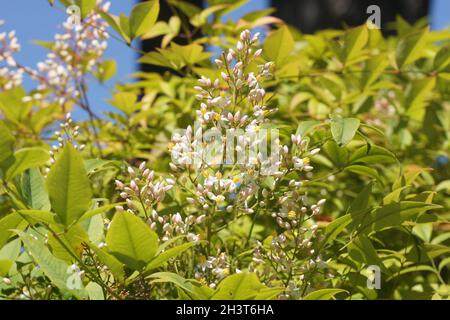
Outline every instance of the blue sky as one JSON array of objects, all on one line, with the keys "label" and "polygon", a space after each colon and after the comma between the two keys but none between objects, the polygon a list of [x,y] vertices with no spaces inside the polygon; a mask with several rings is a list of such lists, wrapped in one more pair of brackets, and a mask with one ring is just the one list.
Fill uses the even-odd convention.
[{"label": "blue sky", "polygon": [[[58,26],[66,19],[66,14],[62,11],[51,7],[46,0],[0,0],[0,20],[5,20],[5,25],[0,27],[0,31],[15,29],[19,40],[22,46],[22,50],[17,56],[17,60],[23,65],[35,67],[37,62],[45,59],[46,50],[32,43],[33,40],[52,41]],[[114,58],[118,63],[118,71],[115,77],[104,85],[97,84],[92,80],[89,95],[90,101],[97,113],[110,109],[105,100],[109,98],[113,83],[126,80],[128,74],[136,70],[136,53],[121,42],[110,38],[108,49],[106,53],[106,58]],[[450,22],[450,0],[432,0],[430,11],[432,29],[441,29],[448,26]],[[269,0],[250,0],[247,4],[226,17],[226,19],[235,19],[252,10],[259,10],[269,5]],[[128,14],[135,3],[133,0],[112,0],[111,12],[115,14],[123,12]],[[84,114],[80,111],[75,113],[76,118],[85,118]],[[29,87],[30,83],[26,81],[25,86]]]}]

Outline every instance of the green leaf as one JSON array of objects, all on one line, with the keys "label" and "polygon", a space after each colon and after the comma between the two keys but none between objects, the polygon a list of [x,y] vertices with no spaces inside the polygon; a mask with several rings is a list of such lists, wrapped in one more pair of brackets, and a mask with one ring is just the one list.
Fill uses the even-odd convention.
[{"label": "green leaf", "polygon": [[227,5],[225,4],[220,4],[218,5],[213,5],[208,7],[200,12],[196,14],[190,19],[190,23],[194,26],[196,27],[200,27],[206,23],[209,16],[227,7]]},{"label": "green leaf", "polygon": [[88,295],[90,300],[105,300],[102,287],[98,284],[94,282],[89,282],[85,289],[86,289]]},{"label": "green leaf", "polygon": [[421,239],[425,242],[428,243],[430,242],[433,229],[433,224],[431,223],[418,223],[413,227],[412,232]]},{"label": "green leaf", "polygon": [[98,9],[96,11],[109,25],[111,27],[121,36],[126,43],[130,43],[129,30],[128,31],[129,27],[127,23],[127,28],[124,30],[121,25],[120,18],[118,17]]},{"label": "green leaf", "polygon": [[0,121],[0,164],[5,160],[12,156],[13,154],[13,150],[15,141],[14,137],[10,132],[9,130],[3,122],[4,121]]},{"label": "green leaf", "polygon": [[16,229],[23,220],[23,218],[17,212],[13,212],[13,213],[7,215],[0,219],[0,249],[6,243],[13,233],[10,229]]},{"label": "green leaf", "polygon": [[37,240],[30,234],[17,230],[15,231],[23,242],[27,250],[30,252],[33,259],[38,264],[40,268],[51,281],[57,287],[64,291],[68,291],[79,298],[85,298],[87,293],[83,290],[70,290],[67,286],[67,280],[69,276],[67,272],[69,265],[63,261],[53,256],[45,245],[43,241]]},{"label": "green leaf", "polygon": [[379,77],[389,64],[389,60],[386,54],[379,54],[367,61],[367,65],[366,68],[362,74],[361,81],[361,87],[365,88],[369,88]]},{"label": "green leaf", "polygon": [[133,39],[131,36],[130,29],[130,24],[129,17],[128,17],[124,14],[120,14],[118,18],[118,22],[120,26],[120,29],[125,36],[128,40],[129,41],[128,44],[130,44]]},{"label": "green leaf", "polygon": [[[48,236],[48,243],[52,250],[52,254],[56,257],[65,261],[69,263],[74,263],[78,261],[75,257],[81,258],[83,251],[83,244],[88,241],[88,236],[85,230],[78,224],[72,226],[67,230],[63,229],[61,226],[57,226],[54,231],[58,234],[58,240],[53,233]],[[64,245],[60,244],[61,241]],[[70,252],[67,250],[70,249]]]},{"label": "green leaf", "polygon": [[423,51],[427,42],[426,40],[428,32],[428,29],[422,30],[407,34],[405,37],[400,40],[397,46],[396,51],[396,60],[398,68],[401,69],[405,65],[410,64],[419,58],[423,53]]},{"label": "green leaf", "polygon": [[434,259],[442,255],[447,255],[447,257],[450,253],[450,247],[446,246],[446,245],[426,244],[424,246],[428,255],[430,259]]},{"label": "green leaf", "polygon": [[21,215],[27,217],[25,218],[33,220],[37,222],[41,222],[52,225],[52,224],[56,224],[55,215],[51,212],[44,210],[18,210],[17,212]]},{"label": "green leaf", "polygon": [[45,181],[39,169],[36,168],[32,168],[25,171],[21,178],[21,192],[24,199],[29,207],[34,209],[41,210],[49,211],[51,207],[48,194],[46,187]]},{"label": "green leaf", "polygon": [[161,266],[165,263],[170,259],[180,254],[198,243],[194,242],[188,242],[175,247],[169,249],[163,252],[158,255],[153,259],[150,262],[147,266],[145,270],[145,274],[146,273],[151,270],[155,269]]},{"label": "green leaf", "polygon": [[434,59],[434,69],[437,71],[442,71],[446,69],[450,64],[450,46],[448,45],[443,47],[437,52],[437,53]]},{"label": "green leaf", "polygon": [[279,67],[283,62],[291,53],[294,48],[294,40],[287,26],[281,26],[278,30],[271,33],[266,39],[264,43],[263,49],[263,53],[265,57],[269,60],[274,62]]},{"label": "green leaf", "polygon": [[138,109],[138,105],[136,104],[137,100],[137,96],[135,93],[129,92],[118,92],[114,94],[113,95],[112,99],[108,101],[109,103],[118,109],[129,115]]},{"label": "green leaf", "polygon": [[346,292],[349,293],[345,290],[341,289],[333,289],[329,288],[331,289],[321,289],[310,293],[302,299],[305,300],[329,300],[335,296],[337,294],[342,292]]},{"label": "green leaf", "polygon": [[103,83],[107,81],[113,77],[116,74],[117,70],[117,64],[115,60],[111,59],[110,60],[106,60],[99,65],[98,67],[98,71],[96,75],[100,82]]},{"label": "green leaf", "polygon": [[362,263],[366,264],[367,266],[372,265],[379,266],[382,271],[387,273],[387,270],[380,258],[379,258],[377,253],[369,238],[361,233],[356,239],[354,239],[348,247],[348,252],[350,257],[356,261]]},{"label": "green leaf", "polygon": [[300,122],[298,126],[296,131],[296,135],[301,135],[299,136],[303,137],[316,128],[317,128],[317,126],[321,124],[321,122],[316,120],[310,120],[308,121],[304,121]]},{"label": "green leaf", "polygon": [[85,169],[83,160],[78,152],[71,144],[67,144],[48,175],[47,182],[48,191],[50,196],[50,202],[54,211],[57,215],[62,223],[67,226],[77,221],[86,211],[90,207],[91,203],[92,194],[89,180]]},{"label": "green leaf", "polygon": [[80,218],[79,220],[80,222],[88,219],[94,216],[108,211],[115,208],[117,206],[124,204],[123,202],[119,203],[116,203],[105,205],[102,206],[88,211],[83,214]]},{"label": "green leaf", "polygon": [[7,260],[15,261],[19,256],[21,253],[21,248],[22,244],[21,240],[18,238],[11,241],[10,241],[4,246],[0,249],[0,259]]},{"label": "green leaf", "polygon": [[261,289],[255,297],[255,300],[270,300],[274,299],[280,294],[284,291],[284,288],[276,287],[272,287],[274,288],[265,288]]},{"label": "green leaf", "polygon": [[324,150],[329,158],[330,158],[335,165],[340,168],[344,167],[347,163],[348,159],[348,150],[344,147],[340,147],[335,141],[329,140],[324,146]]},{"label": "green leaf", "polygon": [[24,171],[30,168],[38,167],[44,165],[50,158],[48,151],[42,148],[36,147],[31,148],[24,148],[17,151],[14,154],[15,161],[6,171],[5,178],[9,180],[20,174]]},{"label": "green leaf", "polygon": [[158,236],[153,230],[138,217],[128,212],[117,212],[112,221],[106,237],[106,241],[110,253],[116,257],[120,261],[129,267],[134,270],[139,270],[146,266],[156,254],[158,247]]},{"label": "green leaf", "polygon": [[94,9],[96,6],[96,0],[76,0],[76,4],[80,7],[81,13],[81,18],[83,19],[89,15]]},{"label": "green leaf", "polygon": [[377,170],[366,166],[358,165],[352,165],[350,166],[349,166],[344,169],[345,171],[349,171],[357,174],[364,175],[375,179],[380,180],[380,178]]},{"label": "green leaf", "polygon": [[255,273],[248,273],[244,272],[242,273],[234,274],[227,277],[220,282],[215,293],[211,298],[213,300],[243,300],[254,299],[258,294],[265,286],[261,283]]},{"label": "green leaf", "polygon": [[9,271],[13,265],[14,263],[14,261],[13,260],[5,259],[0,259],[0,275],[1,277],[5,277],[8,275]]},{"label": "green leaf", "polygon": [[351,164],[365,163],[368,164],[391,163],[395,162],[396,158],[394,154],[386,149],[382,147],[376,146],[372,146],[365,145],[356,150],[351,156],[349,162]]},{"label": "green leaf", "polygon": [[366,231],[369,227],[373,231],[375,231],[387,228],[399,226],[403,222],[414,218],[420,213],[427,212],[425,211],[441,208],[437,205],[429,204],[423,202],[411,201],[403,201],[399,203],[391,203],[380,208],[371,213],[370,216],[359,231],[362,232]]},{"label": "green leaf", "polygon": [[353,201],[350,205],[347,211],[351,216],[355,226],[359,225],[365,218],[364,213],[368,211],[369,205],[369,201],[372,190],[373,183],[369,182],[358,195]]},{"label": "green leaf", "polygon": [[205,286],[201,286],[197,281],[189,280],[182,277],[177,274],[168,272],[158,272],[160,273],[155,273],[147,277],[150,278],[157,278],[150,283],[173,283],[174,285],[188,293],[188,296],[193,299],[200,299],[204,300],[209,299],[213,292],[211,288]]},{"label": "green leaf", "polygon": [[353,138],[356,132],[359,127],[360,123],[359,119],[353,118],[336,118],[331,120],[331,131],[333,138],[340,146],[344,146],[350,142]]},{"label": "green leaf", "polygon": [[140,3],[134,6],[131,13],[129,21],[130,25],[130,38],[133,39],[142,35],[149,31],[154,24],[157,20],[159,12],[159,0],[152,0]]},{"label": "green leaf", "polygon": [[330,223],[326,226],[325,231],[326,239],[325,244],[330,242],[334,240],[352,221],[352,218],[350,214],[347,214],[343,216],[336,219]]},{"label": "green leaf", "polygon": [[124,265],[112,255],[105,250],[97,247],[95,245],[87,243],[90,248],[95,254],[99,261],[107,267],[118,281],[120,282],[124,282],[125,278],[125,274]]},{"label": "green leaf", "polygon": [[425,113],[426,99],[431,92],[434,87],[436,83],[436,77],[430,77],[423,79],[412,81],[406,92],[406,95],[404,103],[407,113],[412,119],[417,120],[422,120]]},{"label": "green leaf", "polygon": [[182,1],[176,0],[168,0],[168,3],[177,8],[182,12],[188,17],[191,17],[201,12],[201,9],[197,6],[189,2]]},{"label": "green leaf", "polygon": [[449,266],[450,264],[450,257],[446,257],[448,258],[444,258],[439,264],[439,268],[438,266],[439,272],[443,272],[442,271],[444,268]]},{"label": "green leaf", "polygon": [[351,29],[345,33],[344,39],[343,54],[343,60],[345,64],[347,64],[356,58],[361,55],[361,51],[367,43],[369,36],[368,30],[365,24],[361,26]]}]

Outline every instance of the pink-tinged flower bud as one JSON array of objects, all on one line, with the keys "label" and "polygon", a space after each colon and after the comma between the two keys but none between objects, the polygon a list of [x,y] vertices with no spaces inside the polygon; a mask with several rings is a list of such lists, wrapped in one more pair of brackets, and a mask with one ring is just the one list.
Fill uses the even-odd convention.
[{"label": "pink-tinged flower bud", "polygon": [[134,204],[131,199],[127,198],[126,201],[127,204],[129,208],[133,208],[134,206]]},{"label": "pink-tinged flower bud", "polygon": [[175,185],[176,182],[174,182],[176,181],[170,178],[167,178],[166,181],[169,185]]},{"label": "pink-tinged flower bud", "polygon": [[229,77],[225,72],[221,72],[221,76],[223,80],[228,82],[229,81]]},{"label": "pink-tinged flower bud", "polygon": [[262,53],[262,49],[257,49],[259,50],[255,51],[254,56],[255,58],[259,57]]},{"label": "pink-tinged flower bud", "polygon": [[115,209],[119,212],[123,212],[124,210],[123,206],[116,206]]},{"label": "pink-tinged flower bud", "polygon": [[139,167],[140,172],[141,171],[145,170],[146,164],[145,160],[144,162],[141,163]]},{"label": "pink-tinged flower bud", "polygon": [[310,151],[311,156],[312,155],[315,155],[320,152],[320,148],[316,148]]},{"label": "pink-tinged flower bud", "polygon": [[188,233],[187,237],[188,241],[195,242],[199,240],[199,236],[192,233]]},{"label": "pink-tinged flower bud", "polygon": [[182,223],[183,221],[183,220],[180,214],[177,212],[176,214],[172,216],[172,222],[176,224]]},{"label": "pink-tinged flower bud", "polygon": [[250,33],[250,31],[249,30],[245,30],[241,32],[240,35],[240,39],[245,42],[245,41],[249,39]]},{"label": "pink-tinged flower bud", "polygon": [[196,218],[195,222],[196,224],[200,224],[205,220],[206,216],[206,215],[203,214]]},{"label": "pink-tinged flower bud", "polygon": [[241,51],[242,50],[244,46],[242,42],[240,41],[238,41],[236,47],[238,51]]},{"label": "pink-tinged flower bud", "polygon": [[120,195],[123,199],[127,199],[129,195],[127,195],[129,194],[125,192],[121,192]]},{"label": "pink-tinged flower bud", "polygon": [[255,33],[256,34],[252,37],[251,41],[253,42],[255,42],[259,39],[260,33],[260,32],[259,32]]},{"label": "pink-tinged flower bud", "polygon": [[223,65],[223,61],[219,59],[216,59],[214,60],[217,66],[217,67],[221,68]]},{"label": "pink-tinged flower bud", "polygon": [[130,176],[134,177],[136,174],[132,167],[128,167],[127,170],[130,175]]},{"label": "pink-tinged flower bud", "polygon": [[233,59],[233,54],[229,53],[228,53],[226,57],[227,63],[230,64],[231,64],[231,63]]},{"label": "pink-tinged flower bud", "polygon": [[130,186],[134,192],[137,192],[135,193],[139,192],[139,188],[134,180],[133,179],[130,183]]}]

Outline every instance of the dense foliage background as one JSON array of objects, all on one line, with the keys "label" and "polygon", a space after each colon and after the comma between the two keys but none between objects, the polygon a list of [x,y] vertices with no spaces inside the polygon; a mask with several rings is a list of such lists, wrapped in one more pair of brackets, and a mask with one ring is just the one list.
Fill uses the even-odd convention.
[{"label": "dense foliage background", "polygon": [[[235,9],[238,4],[216,0],[205,11],[182,1],[168,1],[174,13],[169,21],[158,21],[159,1],[145,1],[119,17],[108,14],[109,5],[91,0],[77,0],[81,13],[81,24],[74,28],[69,20],[53,42],[38,42],[50,52],[36,68],[22,65],[14,57],[21,48],[13,32],[0,33],[0,272],[0,296],[4,299],[448,299],[450,292],[450,212],[449,128],[450,124],[450,31],[430,32],[424,20],[412,26],[399,17],[393,26],[399,35],[385,38],[378,29],[366,25],[346,30],[328,30],[305,36],[272,16],[270,10],[249,13],[237,22],[221,23],[221,17]],[[267,128],[278,128],[282,157],[279,172],[270,176],[260,174],[264,164],[258,157],[252,165],[196,165],[173,163],[174,156],[183,156],[182,147],[197,141],[192,128],[196,119],[205,128],[216,128],[224,124],[253,133]],[[161,48],[142,55],[138,62],[167,68],[163,74],[137,72],[129,83],[116,84],[109,102],[116,110],[100,115],[89,101],[89,82],[106,82],[114,73],[118,61],[102,59],[108,41],[121,41],[135,51],[138,39],[161,38]],[[368,288],[372,275],[369,266],[377,266],[381,273],[380,288]],[[75,123],[69,112],[76,107],[85,110],[90,120]],[[264,39],[245,30],[267,26],[273,27]],[[37,85],[29,92],[22,87],[22,78],[31,77]],[[213,58],[208,47],[218,47],[225,52]],[[189,128],[181,137],[172,135],[179,128]],[[51,3],[57,10],[69,2]]]}]

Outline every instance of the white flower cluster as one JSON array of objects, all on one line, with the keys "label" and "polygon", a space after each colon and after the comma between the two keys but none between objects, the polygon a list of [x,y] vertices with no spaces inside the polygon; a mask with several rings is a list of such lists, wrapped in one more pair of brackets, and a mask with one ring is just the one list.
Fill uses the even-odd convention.
[{"label": "white flower cluster", "polygon": [[73,121],[71,113],[67,113],[63,122],[58,126],[61,128],[53,133],[53,138],[55,139],[55,143],[51,146],[51,150],[49,152],[50,156],[49,165],[44,169],[47,174],[50,170],[50,166],[56,162],[56,156],[62,149],[66,143],[72,144],[74,148],[81,151],[85,149],[86,145],[84,144],[78,144],[76,140],[80,133],[80,127]]},{"label": "white flower cluster", "polygon": [[[219,231],[232,221],[249,214],[272,216],[279,231],[269,247],[257,246],[249,270],[266,274],[263,278],[268,283],[280,276],[279,272],[293,272],[296,276],[292,279],[294,283],[285,283],[296,291],[299,283],[298,274],[323,263],[314,248],[318,226],[314,221],[325,203],[324,199],[311,204],[305,189],[306,179],[313,169],[310,159],[320,152],[320,148],[310,148],[308,139],[295,134],[283,145],[277,135],[271,133],[271,156],[266,156],[260,152],[246,154],[246,161],[224,162],[220,159],[211,163],[206,161],[204,151],[212,140],[225,136],[223,131],[236,133],[237,145],[224,138],[214,145],[219,149],[231,149],[233,155],[261,142],[259,134],[269,122],[268,116],[277,109],[268,106],[267,94],[261,83],[264,78],[269,77],[272,63],[260,63],[261,49],[253,51],[259,35],[252,36],[248,30],[242,32],[236,50],[230,49],[215,61],[221,72],[221,79],[200,78],[197,97],[200,101],[200,109],[196,112],[199,126],[190,126],[184,131],[174,135],[169,149],[173,159],[169,165],[173,172],[173,179],[155,180],[154,173],[141,164],[138,170],[128,168],[130,183],[126,186],[122,181],[116,180],[117,189],[121,191],[120,195],[127,203],[127,209],[119,205],[116,210],[128,210],[133,213],[145,216],[149,225],[167,240],[179,235],[185,235],[190,241],[205,240],[203,245],[195,248],[200,254],[195,267],[195,278],[213,287],[226,275],[240,270],[231,267],[223,242],[215,242]],[[172,214],[162,214],[157,204],[163,200],[165,192],[175,186],[186,195],[187,204],[182,211]],[[275,166],[270,175],[263,174],[264,168],[271,165]],[[251,245],[251,233],[245,246]],[[205,140],[204,131],[209,131]]]},{"label": "white flower cluster", "polygon": [[[216,256],[210,256],[196,266],[195,279],[203,283],[207,281],[208,274],[211,273],[212,275],[210,282],[208,284],[209,287],[214,288],[217,286],[217,283],[230,274],[230,265],[228,256],[223,252],[218,252]],[[240,270],[236,270],[236,273],[242,272]]]},{"label": "white flower cluster", "polygon": [[[260,35],[256,34],[252,37],[247,29],[246,31],[242,32],[236,50],[229,49],[227,53],[223,53],[221,59],[216,59],[215,63],[221,71],[222,80],[218,79],[212,80],[203,76],[198,80],[200,84],[194,88],[199,92],[196,96],[201,102],[200,109],[196,111],[200,127],[193,130],[190,125],[184,134],[174,134],[173,139],[174,146],[170,149],[173,161],[171,168],[185,168],[194,164],[198,170],[211,164],[205,158],[211,154],[205,154],[205,144],[215,140],[219,152],[212,155],[217,165],[224,162],[223,154],[227,152],[227,162],[230,152],[238,151],[238,157],[248,149],[256,150],[255,154],[244,155],[245,160],[238,163],[252,169],[256,165],[269,166],[278,160],[276,152],[271,153],[272,157],[266,158],[264,154],[257,152],[257,146],[261,144],[261,137],[258,135],[267,115],[275,111],[268,108],[264,103],[266,93],[259,81],[270,75],[271,62],[258,65],[258,73],[251,72],[247,73],[245,69],[261,55],[261,49],[252,52]],[[235,150],[231,144],[234,143],[234,136],[238,139]],[[226,150],[224,140],[230,149]],[[208,137],[204,137],[203,132],[207,133]],[[280,141],[274,141],[274,145]]]},{"label": "white flower cluster", "polygon": [[24,69],[18,66],[17,62],[14,57],[14,54],[20,51],[20,45],[16,36],[16,32],[13,30],[8,33],[4,32],[0,33],[0,91],[5,90],[9,90],[22,84]]},{"label": "white flower cluster", "polygon": [[[14,31],[0,33],[0,90],[8,90],[21,85],[25,73],[38,83],[35,93],[24,97],[22,101],[26,102],[46,99],[50,103],[56,102],[63,105],[69,101],[77,100],[80,96],[80,87],[85,76],[96,71],[99,66],[107,46],[107,40],[109,36],[106,31],[107,24],[98,13],[93,13],[85,17],[82,24],[74,27],[69,20],[63,24],[64,33],[55,35],[55,40],[45,61],[39,62],[36,70],[20,65],[12,55],[20,51],[20,46]],[[109,2],[102,4],[98,1],[100,10],[107,11],[110,6]]]},{"label": "white flower cluster", "polygon": [[[162,236],[161,240],[166,241],[176,236],[186,236],[189,241],[199,241],[199,235],[191,232],[195,224],[201,224],[203,218],[190,215],[183,219],[179,213],[168,215],[160,216],[155,209],[158,203],[163,201],[166,193],[174,187],[175,181],[170,178],[164,180],[155,178],[155,173],[146,167],[146,163],[142,162],[137,170],[131,167],[127,169],[130,180],[129,185],[119,180],[115,180],[116,189],[120,191],[120,197],[126,201],[127,211],[134,214],[137,214],[142,211],[146,218],[147,222],[153,230],[161,231]],[[116,210],[121,211],[125,210],[124,206],[116,206]]]},{"label": "white flower cluster", "polygon": [[[101,19],[100,15],[96,13],[92,13],[86,17],[80,25],[73,26],[69,20],[62,25],[64,32],[55,36],[51,52],[47,54],[47,60],[37,63],[37,71],[32,72],[31,77],[39,83],[37,90],[46,93],[46,97],[49,101],[56,102],[62,105],[69,101],[77,100],[80,95],[80,90],[79,86],[82,82],[84,76],[94,71],[98,66],[107,47],[107,40],[109,36],[106,31],[107,23]],[[101,5],[100,9],[106,11],[110,8],[110,2]],[[24,100],[27,101],[37,97],[25,97]]]}]

